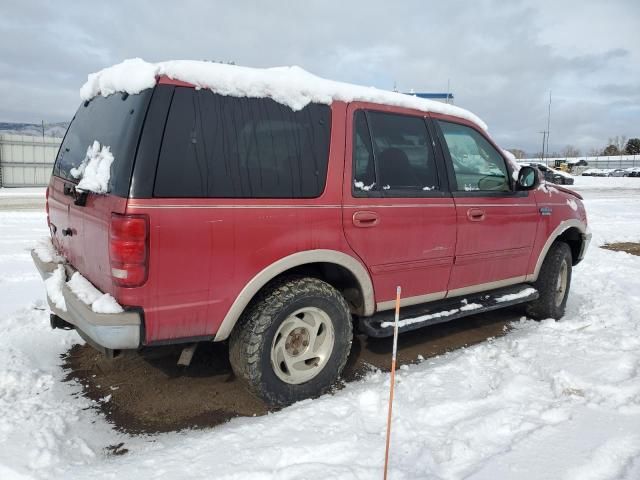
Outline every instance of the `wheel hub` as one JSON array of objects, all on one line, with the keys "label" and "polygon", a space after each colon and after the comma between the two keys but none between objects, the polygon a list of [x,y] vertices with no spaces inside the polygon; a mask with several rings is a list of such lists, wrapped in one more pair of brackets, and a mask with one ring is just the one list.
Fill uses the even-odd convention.
[{"label": "wheel hub", "polygon": [[289,334],[285,343],[285,348],[288,354],[294,356],[298,356],[305,351],[309,344],[309,332],[307,329],[300,327],[296,328]]},{"label": "wheel hub", "polygon": [[307,306],[295,311],[282,321],[275,334],[271,349],[271,364],[274,372],[279,379],[289,384],[299,384],[309,381],[319,374],[330,359],[335,340],[335,334],[332,322],[328,314],[323,310],[316,307]]}]

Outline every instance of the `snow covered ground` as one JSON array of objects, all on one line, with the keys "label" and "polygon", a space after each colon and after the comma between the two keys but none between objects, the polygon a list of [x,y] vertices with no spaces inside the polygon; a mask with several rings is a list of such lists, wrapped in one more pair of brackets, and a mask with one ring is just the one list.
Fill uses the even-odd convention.
[{"label": "snow covered ground", "polygon": [[[586,259],[575,270],[566,316],[561,322],[520,320],[506,336],[403,368],[398,372],[391,458],[391,479],[482,479],[639,479],[640,471],[640,257],[596,248],[607,241],[640,241],[640,178],[577,178],[575,189],[584,193],[594,238]],[[0,479],[49,478],[180,478],[271,479],[380,478],[383,464],[386,408],[389,374],[378,372],[318,400],[301,402],[280,412],[263,417],[236,419],[216,429],[133,437],[115,431],[81,394],[81,386],[63,380],[60,355],[79,339],[75,333],[49,330],[43,287],[26,249],[47,232],[44,214],[34,211],[0,211]],[[120,456],[110,455],[106,447],[123,442],[129,452]]]}]

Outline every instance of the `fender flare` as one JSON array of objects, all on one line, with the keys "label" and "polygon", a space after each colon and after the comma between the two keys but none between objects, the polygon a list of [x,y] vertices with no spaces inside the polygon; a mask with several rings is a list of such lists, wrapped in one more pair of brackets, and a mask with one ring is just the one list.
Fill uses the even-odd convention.
[{"label": "fender flare", "polygon": [[237,296],[224,318],[215,336],[214,341],[222,341],[228,338],[244,310],[257,293],[270,281],[280,274],[292,268],[313,263],[331,263],[345,268],[353,274],[359,284],[363,296],[365,316],[372,315],[375,309],[375,301],[372,281],[366,268],[355,258],[340,251],[321,249],[298,252],[280,259],[265,268],[257,274],[248,282]]},{"label": "fender flare", "polygon": [[584,236],[588,236],[590,238],[591,235],[585,223],[577,219],[563,220],[551,233],[547,239],[537,259],[534,271],[526,276],[525,281],[532,282],[537,280],[543,262],[553,242],[567,230],[571,228],[577,228]]}]

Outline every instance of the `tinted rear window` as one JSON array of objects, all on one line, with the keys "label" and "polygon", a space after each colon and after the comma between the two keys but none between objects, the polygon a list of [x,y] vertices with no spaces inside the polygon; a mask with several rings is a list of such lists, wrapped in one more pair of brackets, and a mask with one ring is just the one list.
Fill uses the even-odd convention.
[{"label": "tinted rear window", "polygon": [[295,111],[270,99],[240,98],[219,95],[207,90],[178,87],[175,91],[168,118],[159,159],[154,190],[155,197],[280,198],[311,198],[319,196],[324,189],[328,163],[330,128],[330,108],[325,105],[310,104],[300,111]]},{"label": "tinted rear window", "polygon": [[96,140],[103,146],[109,146],[114,158],[111,168],[109,191],[117,195],[127,196],[134,157],[141,128],[152,91],[150,89],[136,95],[130,95],[118,93],[106,97],[98,96],[88,102],[84,102],[78,109],[70,125],[60,149],[54,167],[53,174],[74,182],[78,182],[70,173],[71,169],[79,166],[85,157],[87,149]]}]

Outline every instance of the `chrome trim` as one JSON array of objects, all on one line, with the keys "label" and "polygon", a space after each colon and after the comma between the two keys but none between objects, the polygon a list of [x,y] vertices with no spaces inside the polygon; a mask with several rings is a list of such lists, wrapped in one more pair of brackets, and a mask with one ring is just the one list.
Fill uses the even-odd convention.
[{"label": "chrome trim", "polygon": [[241,315],[249,303],[262,287],[278,275],[294,267],[314,263],[332,263],[344,267],[354,275],[359,284],[363,295],[364,305],[362,315],[367,316],[374,314],[374,294],[372,281],[365,267],[353,257],[342,252],[331,250],[319,249],[299,252],[283,258],[269,265],[253,277],[244,287],[225,316],[216,334],[214,341],[221,341],[227,339]]},{"label": "chrome trim", "polygon": [[435,208],[440,207],[449,208],[453,208],[456,206],[452,203],[426,203],[424,204],[394,204],[390,205],[376,204],[347,205],[344,205],[344,208],[364,209],[369,208]]},{"label": "chrome trim", "polygon": [[155,204],[151,205],[141,204],[129,203],[126,208],[139,209],[299,209],[303,208],[328,209],[334,209],[341,208],[341,205],[206,205],[160,204]]}]

